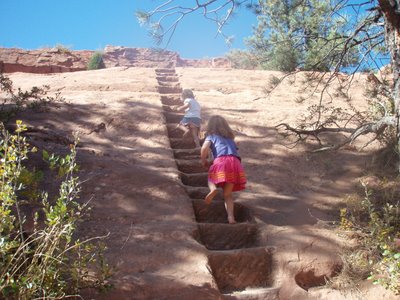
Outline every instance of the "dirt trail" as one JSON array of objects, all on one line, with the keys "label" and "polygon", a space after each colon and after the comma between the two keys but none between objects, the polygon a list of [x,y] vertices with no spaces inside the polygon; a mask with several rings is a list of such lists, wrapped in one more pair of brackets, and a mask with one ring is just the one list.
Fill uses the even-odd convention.
[{"label": "dirt trail", "polygon": [[[292,150],[286,147],[286,142],[273,127],[283,121],[294,122],[315,98],[300,102],[296,97],[305,97],[301,75],[296,81],[284,82],[269,98],[262,91],[271,77],[280,75],[274,72],[221,69],[178,68],[174,69],[112,68],[97,71],[42,75],[16,73],[10,76],[17,86],[27,88],[34,85],[49,84],[53,91],[60,91],[70,104],[39,114],[24,113],[20,117],[32,126],[39,127],[45,132],[55,132],[68,136],[74,131],[82,133],[78,156],[83,184],[82,202],[91,199],[92,210],[79,229],[81,236],[106,235],[106,259],[114,268],[110,282],[114,287],[106,292],[87,290],[82,294],[87,299],[364,299],[396,299],[381,288],[365,283],[358,292],[338,292],[325,285],[325,278],[335,276],[341,266],[339,254],[344,242],[325,221],[334,220],[342,198],[354,189],[355,179],[363,174],[363,169],[369,156],[351,149],[318,155],[309,154],[304,146]],[[180,135],[173,129],[182,116],[171,111],[170,105],[177,105],[182,87],[193,89],[203,109],[203,120],[216,113],[224,115],[235,131],[249,183],[247,190],[236,194],[235,212],[238,224],[228,225],[221,195],[208,207],[202,200],[207,192],[207,174],[200,164],[199,155],[191,141],[183,141]],[[353,104],[361,105],[363,78],[357,78]],[[49,151],[62,151],[66,146],[50,140],[45,144]],[[40,147],[44,142],[42,137],[32,137],[31,143]],[[340,105],[346,105],[345,99],[336,99]]]}]

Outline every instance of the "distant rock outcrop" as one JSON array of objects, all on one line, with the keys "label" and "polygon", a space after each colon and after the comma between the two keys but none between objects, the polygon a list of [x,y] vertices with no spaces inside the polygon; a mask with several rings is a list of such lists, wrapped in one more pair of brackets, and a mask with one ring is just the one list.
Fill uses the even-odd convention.
[{"label": "distant rock outcrop", "polygon": [[[86,70],[89,59],[95,51],[89,50],[73,50],[58,48],[31,50],[27,50],[15,48],[0,48],[0,72],[9,73],[18,72],[41,73],[51,73],[70,72]],[[225,58],[201,59],[182,59],[177,52],[147,48],[133,48],[117,46],[106,46],[103,52],[103,60],[107,68],[120,66],[133,67],[200,67],[231,68],[231,64],[229,60]]]},{"label": "distant rock outcrop", "polygon": [[179,55],[175,52],[170,51],[153,49],[149,48],[133,48],[114,46],[106,46],[103,52],[103,60],[107,68],[108,67],[126,66],[131,67],[159,67],[163,68],[168,67],[173,67],[178,59]]},{"label": "distant rock outcrop", "polygon": [[69,72],[85,70],[88,61],[93,52],[84,50],[80,51],[75,51],[65,50],[58,48],[34,50],[26,50],[14,48],[0,48],[0,72],[8,73],[17,72],[40,73],[50,73]]}]

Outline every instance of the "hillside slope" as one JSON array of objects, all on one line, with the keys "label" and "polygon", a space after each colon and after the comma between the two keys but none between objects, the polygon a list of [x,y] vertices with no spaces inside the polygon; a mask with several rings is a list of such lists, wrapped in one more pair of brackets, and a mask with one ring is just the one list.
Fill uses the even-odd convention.
[{"label": "hillside slope", "polygon": [[[84,220],[79,232],[83,237],[107,235],[107,260],[115,268],[110,282],[114,287],[105,293],[87,290],[82,293],[85,299],[364,299],[396,299],[393,295],[367,282],[357,291],[339,292],[324,285],[324,276],[334,276],[341,267],[340,252],[346,244],[326,221],[334,221],[343,198],[353,190],[371,156],[367,150],[360,152],[350,148],[332,153],[311,154],[305,145],[291,149],[288,141],[277,132],[275,126],[282,122],[294,123],[306,112],[309,105],[319,100],[318,95],[307,98],[313,88],[304,89],[307,76],[301,73],[287,79],[268,96],[263,91],[279,72],[201,68],[179,68],[167,70],[125,67],[57,74],[36,74],[14,73],[9,75],[16,86],[27,89],[32,86],[51,85],[51,92],[60,92],[68,103],[47,112],[22,114],[19,118],[45,132],[56,132],[67,137],[78,130],[81,141],[78,151],[78,162],[81,166],[80,177],[84,182],[80,201],[91,201],[92,211]],[[241,224],[233,225],[224,224],[222,201],[218,199],[209,208],[200,201],[205,192],[205,170],[200,169],[198,153],[192,151],[190,142],[184,142],[170,130],[180,118],[169,110],[179,97],[180,88],[192,88],[202,107],[204,127],[209,116],[215,114],[224,115],[234,129],[248,180],[247,190],[234,195]],[[356,76],[350,104],[361,107],[366,106],[362,95],[365,82],[362,76]],[[60,151],[67,146],[38,136],[30,141],[39,147],[45,144],[48,150]],[[346,108],[350,103],[337,95],[334,104]]]}]

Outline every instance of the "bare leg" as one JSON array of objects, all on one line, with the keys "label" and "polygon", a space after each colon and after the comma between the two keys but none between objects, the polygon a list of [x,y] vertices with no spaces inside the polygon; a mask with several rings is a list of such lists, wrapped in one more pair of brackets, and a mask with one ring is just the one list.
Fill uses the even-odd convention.
[{"label": "bare leg", "polygon": [[196,127],[190,127],[190,129],[194,142],[196,146],[196,147],[200,148],[201,146],[200,147],[199,133],[199,129]]},{"label": "bare leg", "polygon": [[205,200],[204,200],[206,204],[210,204],[218,192],[217,188],[215,184],[209,181],[208,180],[208,185],[210,189],[210,191],[205,198]]},{"label": "bare leg", "polygon": [[228,218],[228,223],[230,224],[234,224],[236,223],[234,215],[234,204],[232,194],[233,189],[234,185],[233,183],[225,183],[223,190],[223,194],[225,203],[225,207],[227,212]]},{"label": "bare leg", "polygon": [[184,131],[183,132],[183,137],[182,137],[183,139],[187,138],[190,132],[190,130],[185,126],[180,124],[180,125],[177,126],[181,129],[180,130]]}]

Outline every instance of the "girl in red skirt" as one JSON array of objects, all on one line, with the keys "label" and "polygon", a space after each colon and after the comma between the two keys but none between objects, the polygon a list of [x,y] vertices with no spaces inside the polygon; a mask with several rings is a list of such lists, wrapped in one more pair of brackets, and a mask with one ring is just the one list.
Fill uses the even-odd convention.
[{"label": "girl in red skirt", "polygon": [[214,115],[209,120],[207,126],[206,138],[201,148],[201,159],[203,167],[208,167],[208,159],[210,148],[214,160],[208,171],[208,184],[210,191],[204,200],[209,205],[217,193],[217,187],[222,187],[225,206],[230,224],[236,223],[234,216],[234,208],[232,192],[245,189],[246,179],[237,147],[234,141],[234,135],[232,130],[225,119],[218,115]]}]

